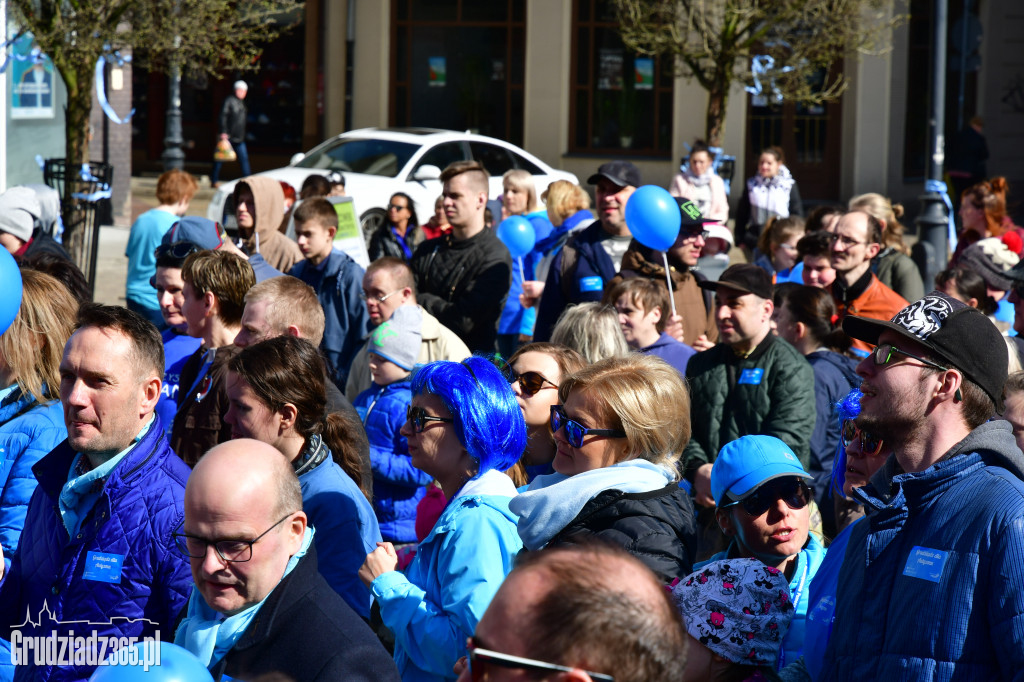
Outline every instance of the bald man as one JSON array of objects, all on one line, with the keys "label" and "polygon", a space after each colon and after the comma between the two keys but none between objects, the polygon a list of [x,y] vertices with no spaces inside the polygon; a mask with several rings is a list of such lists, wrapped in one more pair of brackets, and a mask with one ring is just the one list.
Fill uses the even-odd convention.
[{"label": "bald man", "polygon": [[[477,626],[469,648],[470,666],[463,660],[456,665],[460,682],[484,677],[491,682],[523,678],[524,670],[539,679],[543,673],[575,682],[614,680],[624,682],[683,679],[686,656],[686,635],[680,614],[653,572],[623,550],[602,543],[520,553],[515,568],[502,584]],[[580,566],[601,566],[601,571],[581,571]]]},{"label": "bald man", "polygon": [[396,666],[373,633],[319,574],[313,541],[314,529],[307,525],[299,482],[287,460],[274,447],[255,440],[236,439],[212,448],[195,466],[185,489],[185,522],[174,538],[180,549],[188,555],[195,586],[174,640],[200,658],[218,678],[247,678],[278,671],[297,680],[399,680]]}]

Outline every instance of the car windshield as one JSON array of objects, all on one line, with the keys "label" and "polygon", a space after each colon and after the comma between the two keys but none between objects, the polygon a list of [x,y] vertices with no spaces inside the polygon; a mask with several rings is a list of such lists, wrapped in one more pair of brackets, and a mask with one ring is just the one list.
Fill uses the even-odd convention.
[{"label": "car windshield", "polygon": [[361,138],[347,138],[338,140],[330,146],[312,151],[295,166],[302,168],[349,172],[388,177],[395,177],[420,147],[419,145],[381,139]]}]

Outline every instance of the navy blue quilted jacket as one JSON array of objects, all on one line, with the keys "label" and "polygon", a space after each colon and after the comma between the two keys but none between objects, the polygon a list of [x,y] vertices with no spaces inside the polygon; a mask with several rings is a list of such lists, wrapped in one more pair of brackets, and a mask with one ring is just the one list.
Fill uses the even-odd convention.
[{"label": "navy blue quilted jacket", "polygon": [[936,464],[919,473],[898,473],[892,457],[865,487],[854,491],[869,513],[864,522],[853,525],[839,577],[832,633],[827,647],[821,680],[947,681],[1024,679],[1024,457],[1016,445],[1008,422],[994,420],[977,428]]},{"label": "navy blue quilted jacket", "polygon": [[[44,604],[55,621],[88,621],[92,623],[59,625],[61,635],[71,629],[76,636],[87,636],[95,630],[99,636],[142,637],[160,631],[162,640],[173,641],[173,625],[193,586],[187,558],[176,549],[171,535],[183,521],[183,495],[189,469],[170,449],[158,416],[155,422],[143,438],[111,472],[92,511],[82,519],[80,532],[71,540],[61,520],[57,500],[76,454],[66,440],[38,462],[33,469],[39,484],[30,501],[20,546],[0,589],[1,636],[10,640],[11,628],[25,622],[27,613],[36,622]],[[119,582],[113,583],[83,579],[89,551],[123,555]],[[31,668],[19,665],[15,680],[64,681],[88,679],[93,670],[87,666]],[[20,628],[22,635],[51,632],[55,626],[48,621]]]}]

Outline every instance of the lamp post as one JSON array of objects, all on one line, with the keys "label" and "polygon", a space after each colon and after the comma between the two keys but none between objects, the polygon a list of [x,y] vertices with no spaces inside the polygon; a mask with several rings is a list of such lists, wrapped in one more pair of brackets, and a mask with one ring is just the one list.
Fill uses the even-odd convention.
[{"label": "lamp post", "polygon": [[[168,80],[168,107],[166,113],[166,132],[164,140],[165,148],[162,156],[164,172],[174,169],[184,170],[184,159],[181,117],[181,106],[180,93],[181,73],[180,64],[176,54],[181,42],[181,37],[176,35],[174,42],[175,54],[173,58],[173,63]],[[176,4],[175,13],[181,8]]]}]

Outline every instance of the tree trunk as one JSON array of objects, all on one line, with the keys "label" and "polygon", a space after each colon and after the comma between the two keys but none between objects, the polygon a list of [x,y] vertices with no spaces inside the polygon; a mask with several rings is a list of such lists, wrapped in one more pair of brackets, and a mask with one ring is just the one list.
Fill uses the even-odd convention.
[{"label": "tree trunk", "polygon": [[73,197],[74,193],[88,191],[88,185],[82,180],[79,172],[83,164],[89,162],[90,120],[94,76],[92,68],[95,58],[85,64],[57,66],[67,88],[67,103],[65,111],[65,138],[66,142],[65,173],[62,201],[62,215],[65,227],[64,245],[74,261],[81,267],[85,266],[87,255],[84,251],[85,245],[86,214],[82,201]]},{"label": "tree trunk", "polygon": [[706,140],[709,146],[721,147],[725,126],[725,120],[728,98],[729,84],[716,83],[708,92],[708,102],[706,112]]}]

